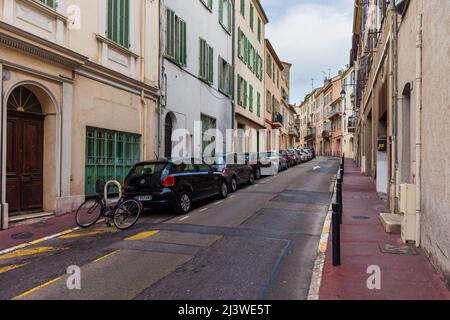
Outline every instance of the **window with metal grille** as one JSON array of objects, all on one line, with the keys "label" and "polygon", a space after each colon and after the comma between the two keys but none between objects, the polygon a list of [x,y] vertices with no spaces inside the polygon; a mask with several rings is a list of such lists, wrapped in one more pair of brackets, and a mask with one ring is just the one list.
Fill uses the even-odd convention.
[{"label": "window with metal grille", "polygon": [[108,0],[107,5],[107,37],[114,42],[126,48],[130,48],[130,0]]},{"label": "window with metal grille", "polygon": [[103,129],[88,127],[86,134],[86,154],[85,177],[85,192],[86,196],[91,196],[95,195],[95,182],[99,177],[103,177],[107,180],[116,180],[123,184],[124,180],[128,173],[136,163],[140,161],[141,136],[139,135]]}]

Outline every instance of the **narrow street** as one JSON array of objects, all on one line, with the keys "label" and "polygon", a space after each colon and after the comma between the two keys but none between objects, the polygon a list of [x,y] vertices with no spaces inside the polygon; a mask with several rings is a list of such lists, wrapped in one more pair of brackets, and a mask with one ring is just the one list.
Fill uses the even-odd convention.
[{"label": "narrow street", "polygon": [[[260,180],[253,186],[243,188],[225,200],[214,199],[197,205],[194,211],[186,216],[176,216],[168,212],[146,212],[137,225],[127,232],[119,232],[103,225],[87,230],[78,231],[0,256],[0,299],[149,299],[305,299],[308,293],[315,259],[324,221],[332,198],[332,188],[339,162],[324,157],[293,168],[278,175]],[[79,266],[81,270],[81,290],[67,290],[67,268],[72,265]]]}]

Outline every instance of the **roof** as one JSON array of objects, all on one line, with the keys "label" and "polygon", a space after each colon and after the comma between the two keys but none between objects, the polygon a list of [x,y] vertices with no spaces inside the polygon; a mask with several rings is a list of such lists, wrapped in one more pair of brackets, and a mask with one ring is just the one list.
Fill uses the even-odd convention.
[{"label": "roof", "polygon": [[253,1],[255,4],[256,8],[260,13],[264,20],[265,25],[266,24],[269,23],[269,20],[267,15],[266,14],[264,9],[259,0],[253,0]]}]

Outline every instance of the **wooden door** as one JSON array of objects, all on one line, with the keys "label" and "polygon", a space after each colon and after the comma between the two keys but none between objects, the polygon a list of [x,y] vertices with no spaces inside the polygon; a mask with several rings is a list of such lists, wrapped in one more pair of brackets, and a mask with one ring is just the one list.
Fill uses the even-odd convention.
[{"label": "wooden door", "polygon": [[7,201],[9,205],[9,210],[13,215],[23,212],[38,210],[42,209],[43,205],[43,116],[24,113],[22,112],[8,112],[7,121],[7,145],[6,182],[7,186],[6,191]]}]

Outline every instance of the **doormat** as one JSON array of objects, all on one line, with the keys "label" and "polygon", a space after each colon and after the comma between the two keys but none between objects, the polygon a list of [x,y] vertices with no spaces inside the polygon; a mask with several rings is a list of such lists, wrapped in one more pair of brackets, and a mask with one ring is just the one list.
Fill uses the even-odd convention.
[{"label": "doormat", "polygon": [[410,255],[419,255],[419,253],[415,247],[411,245],[401,245],[385,243],[379,243],[380,251],[385,254],[389,254]]}]

